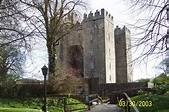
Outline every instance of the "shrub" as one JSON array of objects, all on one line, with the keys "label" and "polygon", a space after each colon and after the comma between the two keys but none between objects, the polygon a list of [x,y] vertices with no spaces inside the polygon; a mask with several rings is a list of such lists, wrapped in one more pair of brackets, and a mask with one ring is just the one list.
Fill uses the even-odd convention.
[{"label": "shrub", "polygon": [[150,79],[148,78],[146,79],[141,79],[137,81],[139,82],[150,82]]},{"label": "shrub", "polygon": [[58,68],[58,74],[55,76],[50,76],[49,78],[48,89],[49,93],[56,94],[75,94],[78,90],[79,86],[83,85],[82,84],[83,80],[82,78],[78,78],[76,75],[78,71],[74,69],[69,67],[63,66],[60,65]]},{"label": "shrub", "polygon": [[11,97],[15,96],[15,92],[16,80],[16,76],[14,75],[0,75],[0,96],[3,97]]},{"label": "shrub", "polygon": [[43,95],[43,84],[33,84],[29,83],[31,84],[28,83],[26,84],[20,84],[16,85],[19,89],[17,95],[17,96],[26,97],[38,97],[42,95]]},{"label": "shrub", "polygon": [[[152,103],[152,105],[150,106],[144,106],[140,107],[142,106],[137,106],[137,108],[138,108],[140,112],[169,112],[168,110],[169,110],[169,85],[164,84],[162,85],[161,85],[152,89],[152,91],[147,93],[143,91],[139,91],[140,94],[139,95],[132,98],[132,101],[151,101]],[[157,78],[156,82],[157,80],[157,82],[165,79],[163,78],[164,79],[160,78]]]}]

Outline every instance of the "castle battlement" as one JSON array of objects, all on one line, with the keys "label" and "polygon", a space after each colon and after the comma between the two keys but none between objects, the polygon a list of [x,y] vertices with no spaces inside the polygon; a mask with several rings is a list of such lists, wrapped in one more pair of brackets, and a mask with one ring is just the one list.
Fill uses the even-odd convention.
[{"label": "castle battlement", "polygon": [[129,32],[130,34],[130,30],[125,26],[122,28],[121,28],[118,26],[116,26],[115,30],[115,34],[118,34],[116,35],[121,34],[125,34],[123,33]]},{"label": "castle battlement", "polygon": [[73,12],[69,13],[67,17],[69,21],[72,21],[70,22],[75,23],[79,21],[79,18],[77,14],[75,13],[77,12],[71,11]]},{"label": "castle battlement", "polygon": [[90,12],[87,16],[87,14],[84,14],[83,22],[84,21],[88,21],[100,19],[104,19],[104,18],[109,20],[113,22],[113,16],[110,16],[112,15],[105,10],[106,9],[101,9],[101,11],[96,10],[96,12],[94,13]]}]

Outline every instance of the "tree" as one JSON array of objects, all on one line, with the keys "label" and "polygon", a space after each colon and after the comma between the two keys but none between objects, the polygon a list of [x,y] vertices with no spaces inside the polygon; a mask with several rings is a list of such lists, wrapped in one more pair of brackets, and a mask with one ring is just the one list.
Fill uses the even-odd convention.
[{"label": "tree", "polygon": [[15,89],[16,81],[20,78],[23,73],[22,65],[24,64],[25,60],[25,56],[23,50],[23,48],[27,49],[28,51],[29,47],[28,40],[27,38],[32,35],[31,34],[23,25],[21,25],[20,15],[18,15],[19,11],[17,10],[16,10],[18,6],[17,5],[17,1],[15,0],[0,0],[0,52],[0,80],[1,96],[13,96],[13,90]]},{"label": "tree", "polygon": [[[17,43],[17,45],[22,46],[24,46],[27,50],[30,49],[29,43],[28,42],[29,38],[28,37],[32,36],[32,32],[30,32],[31,30],[27,28],[27,27],[23,25],[25,20],[20,18],[24,18],[22,17],[24,16],[19,14],[25,10],[23,9],[21,9],[19,10],[18,0],[0,0],[0,38],[0,47],[13,43]],[[5,34],[5,38],[4,36]]]},{"label": "tree", "polygon": [[[136,22],[140,24],[140,20],[141,21],[141,25],[135,27],[142,30],[143,31],[139,33],[141,34],[144,34],[142,38],[138,39],[138,40],[134,46],[137,47],[141,45],[144,45],[143,50],[141,54],[137,59],[145,60],[148,56],[152,55],[156,56],[153,58],[157,58],[161,53],[165,53],[169,48],[169,43],[168,45],[169,37],[169,0],[128,0],[130,1],[132,5],[131,7],[135,12],[140,13],[145,12],[143,13],[148,12],[149,16],[147,19],[141,19]],[[167,23],[168,21],[168,25]],[[136,25],[138,25],[137,23]]]},{"label": "tree", "polygon": [[39,37],[46,40],[46,44],[48,53],[49,67],[49,75],[56,75],[56,61],[57,57],[56,54],[57,50],[56,46],[59,44],[59,40],[71,33],[71,29],[74,27],[74,23],[70,21],[70,15],[72,12],[76,12],[76,9],[80,7],[81,7],[85,8],[86,4],[85,4],[84,0],[27,0],[29,1],[22,0],[18,0],[20,1],[20,5],[24,7],[25,9],[21,14],[24,16],[28,26],[31,26],[29,27],[33,28],[34,36]]},{"label": "tree", "polygon": [[17,11],[13,9],[17,7],[16,4],[15,6],[16,2],[15,0],[12,1],[8,0],[1,0],[0,5],[1,12],[0,13],[0,51],[0,71],[1,71],[0,75],[3,76],[7,75],[8,74],[16,74],[21,75],[23,74],[22,63],[23,65],[25,61],[25,57],[23,53],[23,49],[22,51],[20,50],[27,47],[25,46],[28,46],[25,36],[27,36],[24,34],[26,34],[24,30],[23,31],[19,20],[18,19],[17,15],[14,15],[19,11]]},{"label": "tree", "polygon": [[[169,74],[169,55],[166,55],[165,59],[164,59],[160,62],[156,68],[162,70],[165,75]],[[167,53],[168,53],[168,52],[167,51]]]},{"label": "tree", "polygon": [[6,46],[0,47],[0,71],[1,71],[0,75],[3,76],[7,75],[8,74],[15,74],[22,75],[23,73],[22,65],[23,65],[25,61],[25,57],[24,55],[18,47],[11,45]]}]

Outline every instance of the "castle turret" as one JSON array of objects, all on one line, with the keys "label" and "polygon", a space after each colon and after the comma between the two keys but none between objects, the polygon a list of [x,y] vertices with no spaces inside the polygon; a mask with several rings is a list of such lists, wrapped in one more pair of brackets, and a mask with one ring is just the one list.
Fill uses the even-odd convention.
[{"label": "castle turret", "polygon": [[86,77],[91,77],[91,72],[93,77],[99,77],[100,81],[100,83],[114,83],[116,82],[115,69],[115,50],[114,35],[114,31],[113,18],[105,9],[101,9],[101,11],[96,10],[95,14],[91,12],[87,15],[88,14],[84,14],[84,18],[82,24],[84,27],[85,32],[87,36],[86,37],[86,41],[88,36],[90,38],[88,42],[85,43],[87,43],[87,47],[83,49],[86,51],[84,51],[87,55],[86,62],[84,62],[84,66],[85,66],[84,72]]},{"label": "castle turret", "polygon": [[132,56],[131,49],[131,43],[130,32],[128,28],[124,26],[122,29],[117,26],[115,29],[115,45],[116,53],[115,51],[116,57],[116,82],[132,82],[133,80],[132,61],[132,57],[131,54]]},{"label": "castle turret", "polygon": [[62,63],[66,64],[75,69],[79,71],[80,71],[77,76],[86,77],[84,78],[98,77],[99,79],[99,83],[108,83],[125,82],[132,81],[132,75],[128,74],[133,70],[130,69],[131,67],[127,65],[131,60],[131,54],[130,49],[128,54],[126,50],[127,49],[128,49],[131,43],[130,38],[130,32],[126,27],[122,28],[123,29],[117,27],[114,31],[113,15],[112,17],[105,9],[101,9],[99,12],[97,9],[95,13],[91,12],[88,14],[84,14],[84,18],[83,18],[82,22],[77,22],[77,15],[73,13],[68,16],[69,21],[76,23],[76,25],[72,30],[72,34],[68,35],[64,38],[60,44],[60,54],[62,58]]}]

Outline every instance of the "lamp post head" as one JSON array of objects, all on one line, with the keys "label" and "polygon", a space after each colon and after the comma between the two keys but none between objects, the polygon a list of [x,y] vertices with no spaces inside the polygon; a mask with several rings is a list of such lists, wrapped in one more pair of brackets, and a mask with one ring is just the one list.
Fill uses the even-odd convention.
[{"label": "lamp post head", "polygon": [[44,76],[46,76],[48,71],[48,69],[45,65],[41,68],[42,70],[42,72]]}]

